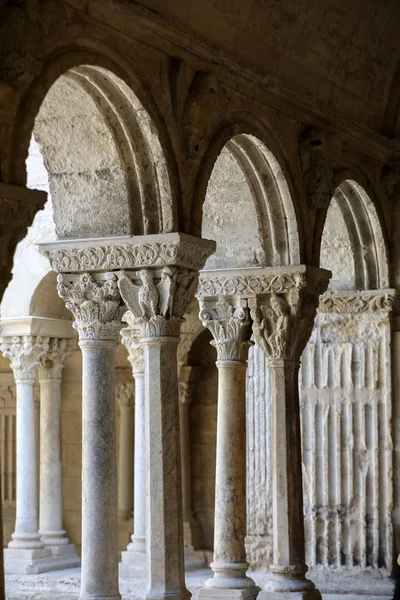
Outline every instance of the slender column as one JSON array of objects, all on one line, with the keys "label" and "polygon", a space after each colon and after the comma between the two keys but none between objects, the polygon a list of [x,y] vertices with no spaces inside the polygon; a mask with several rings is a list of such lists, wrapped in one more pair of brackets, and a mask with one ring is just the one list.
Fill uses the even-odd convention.
[{"label": "slender column", "polygon": [[4,356],[10,359],[16,383],[17,401],[16,407],[17,421],[16,441],[17,453],[17,477],[16,518],[15,531],[12,536],[12,540],[5,552],[5,573],[37,573],[47,569],[46,559],[51,556],[50,550],[45,549],[38,530],[37,507],[37,472],[34,391],[34,385],[40,360],[48,350],[49,344],[49,338],[22,336],[24,337],[2,338],[1,350]]},{"label": "slender column", "polygon": [[133,382],[117,383],[116,393],[120,411],[119,444],[118,473],[118,515],[120,519],[128,520],[132,518],[133,502],[133,459],[134,437],[134,403]]},{"label": "slender column", "polygon": [[255,598],[259,591],[253,580],[245,575],[249,565],[246,560],[245,542],[246,530],[246,375],[248,350],[250,346],[251,323],[246,302],[238,298],[222,301],[215,299],[200,300],[200,319],[213,335],[212,344],[217,348],[218,386],[217,442],[216,462],[214,546],[214,559],[211,565],[214,574],[199,591],[199,598]]},{"label": "slender column", "polygon": [[132,276],[141,284],[137,285],[122,273],[119,282],[122,297],[133,315],[133,319],[140,331],[140,342],[144,350],[145,372],[145,428],[147,488],[146,497],[148,509],[146,538],[147,544],[147,556],[148,598],[157,599],[173,598],[188,599],[190,595],[185,586],[184,575],[184,556],[182,510],[182,495],[178,399],[177,348],[182,317],[197,285],[197,271],[168,266],[161,273],[148,269],[140,271]]},{"label": "slender column", "polygon": [[305,577],[308,568],[305,562],[305,554],[300,420],[298,373],[301,354],[311,333],[319,296],[325,289],[328,278],[315,276],[309,279],[304,275],[281,286],[281,293],[272,292],[267,295],[249,299],[253,321],[253,331],[255,339],[269,360],[271,379],[272,411],[272,476],[274,564],[270,566],[271,576],[259,597],[264,600],[281,597],[286,598],[288,593],[298,593],[302,598],[320,600],[321,596],[313,583]]},{"label": "slender column", "polygon": [[41,537],[45,547],[49,548],[54,559],[55,567],[61,569],[80,565],[80,560],[76,552],[75,545],[70,543],[63,528],[62,468],[61,455],[61,393],[62,373],[65,359],[69,356],[75,345],[74,340],[51,338],[48,352],[42,357],[39,369],[40,395],[40,495],[39,526]]},{"label": "slender column", "polygon": [[179,410],[182,478],[183,523],[184,531],[185,559],[185,570],[192,570],[204,567],[204,561],[195,554],[194,547],[194,537],[199,537],[199,525],[193,515],[192,502],[191,452],[190,437],[190,408],[196,376],[199,372],[199,367],[185,365],[180,367],[179,374]]},{"label": "slender column", "polygon": [[119,600],[118,573],[118,513],[117,490],[116,423],[115,392],[115,350],[118,342],[123,310],[115,278],[111,273],[93,275],[58,275],[58,292],[75,318],[74,327],[78,330],[83,362],[82,385],[82,423],[83,427],[82,450],[82,567],[80,600]]},{"label": "slender column", "polygon": [[[128,357],[131,364],[135,385],[135,425],[134,456],[134,480],[133,487],[134,509],[134,526],[131,540],[126,551],[122,553],[122,561],[120,565],[120,575],[127,577],[139,576],[146,574],[146,478],[145,455],[145,401],[144,378],[144,362],[143,349],[140,344],[138,330],[133,326],[122,329],[122,343],[128,348]],[[128,311],[123,318],[132,324],[133,317]]]}]

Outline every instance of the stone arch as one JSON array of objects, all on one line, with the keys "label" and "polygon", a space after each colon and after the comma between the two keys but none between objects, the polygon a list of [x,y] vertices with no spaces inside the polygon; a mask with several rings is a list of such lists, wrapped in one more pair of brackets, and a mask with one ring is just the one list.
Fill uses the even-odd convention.
[{"label": "stone arch", "polygon": [[[203,180],[199,182],[192,218],[196,226],[201,213],[203,237],[210,236],[217,239],[217,251],[207,264],[217,267],[275,266],[301,263],[298,222],[287,179],[283,170],[275,155],[258,136],[234,128],[227,140],[220,136],[210,151],[210,156],[206,157],[202,175]],[[207,222],[212,216],[212,203],[217,212],[214,216],[216,221],[224,217],[216,202],[224,192],[227,198],[229,192],[228,188],[234,182],[237,188],[232,191],[232,198],[235,193],[238,201],[247,202],[246,211],[238,209],[238,204],[232,203],[230,211],[231,227],[226,227],[225,234],[218,235],[218,226],[207,227]],[[243,235],[243,253],[247,244],[257,240],[257,245],[251,250],[253,257],[242,258],[242,264],[221,256],[222,245],[229,249],[228,236],[237,246],[240,235]],[[249,224],[249,212],[253,212],[253,222]],[[201,189],[205,190],[203,200],[199,194]],[[206,187],[204,176],[207,171],[208,177]],[[237,259],[240,253],[237,249],[235,253]],[[218,241],[222,243],[218,249]]]},{"label": "stone arch", "polygon": [[[22,124],[16,128],[7,179],[24,183],[25,173],[24,163],[32,129],[41,148],[49,175],[50,187],[53,196],[58,237],[96,237],[125,234],[149,234],[176,230],[177,209],[172,198],[178,198],[174,156],[170,149],[168,133],[151,95],[132,73],[132,67],[128,72],[110,60],[104,60],[92,51],[80,52],[72,50],[51,62],[39,78],[33,83],[18,112],[16,122]],[[92,206],[82,204],[83,193],[92,201]],[[96,124],[90,129],[90,119]],[[81,125],[76,126],[81,116]]]},{"label": "stone arch", "polygon": [[33,292],[30,299],[29,306],[29,316],[33,316],[56,319],[72,320],[72,316],[66,307],[64,301],[58,296],[57,289],[57,272],[49,271],[41,280]]},{"label": "stone arch", "polygon": [[[346,179],[336,188],[327,212],[321,243],[321,266],[332,271],[331,289],[355,289],[359,290],[376,289],[383,289],[389,287],[389,275],[387,249],[384,235],[375,205],[363,187],[353,179]],[[340,266],[338,261],[342,261],[342,275],[337,271]]]}]

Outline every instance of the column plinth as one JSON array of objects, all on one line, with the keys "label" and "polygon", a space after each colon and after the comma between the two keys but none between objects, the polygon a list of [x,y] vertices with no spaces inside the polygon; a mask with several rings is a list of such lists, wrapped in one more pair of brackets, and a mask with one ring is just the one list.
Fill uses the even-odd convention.
[{"label": "column plinth", "polygon": [[122,324],[121,318],[124,311],[118,290],[115,276],[110,273],[95,275],[85,274],[79,275],[58,275],[58,292],[76,318],[73,325],[79,334],[79,345],[82,351],[82,561],[80,600],[120,600],[118,577],[118,509],[117,486],[116,419],[115,394],[115,352]]},{"label": "column plinth", "polygon": [[11,365],[16,383],[16,419],[17,423],[16,434],[17,476],[16,489],[16,517],[15,530],[12,536],[12,540],[4,551],[5,567],[5,573],[38,573],[48,570],[51,553],[44,545],[39,533],[37,516],[38,508],[37,491],[38,487],[35,420],[34,387],[40,360],[47,351],[49,346],[49,338],[45,338],[29,336],[2,338],[1,349],[4,356],[10,359]]},{"label": "column plinth", "polygon": [[48,352],[42,357],[39,369],[40,397],[40,495],[39,528],[43,543],[51,552],[54,565],[53,569],[61,569],[75,567],[80,565],[80,559],[77,554],[75,545],[70,543],[63,526],[62,472],[61,449],[61,393],[62,373],[65,360],[73,350],[75,342],[71,340],[52,338]]},{"label": "column plinth", "polygon": [[248,348],[250,347],[251,323],[246,302],[239,298],[221,301],[209,297],[200,299],[200,319],[213,335],[212,344],[217,348],[218,389],[217,438],[216,461],[214,543],[214,558],[212,563],[213,577],[207,580],[199,592],[199,598],[209,600],[216,598],[236,598],[251,599],[256,598],[259,589],[251,578],[246,575],[249,565],[246,559],[245,543],[246,529],[246,376]]}]

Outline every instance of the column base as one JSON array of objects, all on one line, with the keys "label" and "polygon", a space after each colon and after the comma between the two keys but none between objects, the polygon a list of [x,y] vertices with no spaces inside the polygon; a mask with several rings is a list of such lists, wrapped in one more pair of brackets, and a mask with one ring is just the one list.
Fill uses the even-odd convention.
[{"label": "column base", "polygon": [[59,563],[56,558],[53,557],[49,549],[43,547],[39,549],[4,548],[4,568],[6,574],[37,574],[60,569]]},{"label": "column base", "polygon": [[184,561],[185,571],[190,571],[204,568],[205,564],[204,555],[201,559],[199,555],[203,553],[196,553],[193,547],[185,544],[184,551]]},{"label": "column base", "polygon": [[[147,558],[146,553],[130,549],[121,553],[121,561],[119,564],[119,575],[122,577],[127,577],[131,578],[140,577],[146,577],[147,571]],[[132,544],[127,547],[129,548]]]},{"label": "column base", "polygon": [[164,591],[166,592],[158,591],[151,591],[145,594],[145,600],[190,600],[192,595],[188,590],[179,591],[173,590],[175,591]]},{"label": "column base", "polygon": [[199,589],[198,595],[198,599],[205,600],[231,599],[240,600],[255,600],[259,594],[260,588],[254,585],[254,586],[242,589],[228,588],[218,588],[204,587]]},{"label": "column base", "polygon": [[74,544],[68,543],[69,544],[58,546],[45,546],[45,548],[49,549],[51,553],[52,557],[57,564],[59,569],[63,569],[72,568],[80,566],[81,562],[80,558],[76,552],[76,548]]},{"label": "column base", "polygon": [[316,589],[312,589],[307,591],[275,591],[261,590],[258,596],[258,600],[322,600],[320,592]]}]

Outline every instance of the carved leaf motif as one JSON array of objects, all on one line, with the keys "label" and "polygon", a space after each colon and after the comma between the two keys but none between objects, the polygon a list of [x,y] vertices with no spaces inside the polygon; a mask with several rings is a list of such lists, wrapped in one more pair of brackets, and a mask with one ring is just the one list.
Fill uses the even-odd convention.
[{"label": "carved leaf motif", "polygon": [[350,295],[327,293],[320,297],[318,312],[324,313],[352,314],[383,311],[385,312],[393,310],[394,298],[393,293],[372,294],[367,292],[360,292]]},{"label": "carved leaf motif", "polygon": [[39,379],[57,379],[61,378],[66,358],[72,353],[76,346],[75,340],[69,339],[65,339],[51,338],[49,344],[48,352],[41,358],[39,369]]},{"label": "carved leaf motif", "polygon": [[197,293],[198,298],[211,296],[226,295],[241,295],[243,296],[250,295],[288,292],[292,289],[299,289],[307,284],[303,274],[293,273],[295,274],[283,274],[252,276],[230,277],[216,277],[211,279],[206,277],[200,277]]},{"label": "carved leaf motif", "polygon": [[37,336],[15,336],[10,338],[6,337],[2,338],[1,342],[0,349],[4,356],[9,359],[14,375],[15,381],[24,381],[29,380],[34,382],[36,380],[37,370],[41,359],[47,352],[49,348],[49,338]]},{"label": "carved leaf motif", "polygon": [[229,360],[236,361],[243,361],[247,359],[248,350],[252,343],[250,340],[251,332],[251,323],[248,309],[244,307],[235,308],[226,301],[216,302],[215,308],[204,308],[204,304],[200,301],[200,312],[199,317],[202,322],[203,326],[208,328],[213,336],[213,341],[210,343],[216,347],[219,361]]},{"label": "carved leaf motif", "polygon": [[64,275],[58,275],[58,294],[66,303],[67,308],[72,312],[75,318],[73,326],[79,333],[80,339],[103,339],[118,340],[119,333],[122,326],[121,318],[126,309],[122,306],[115,275],[109,274],[105,281],[96,281],[89,273],[83,273],[75,282]]}]

